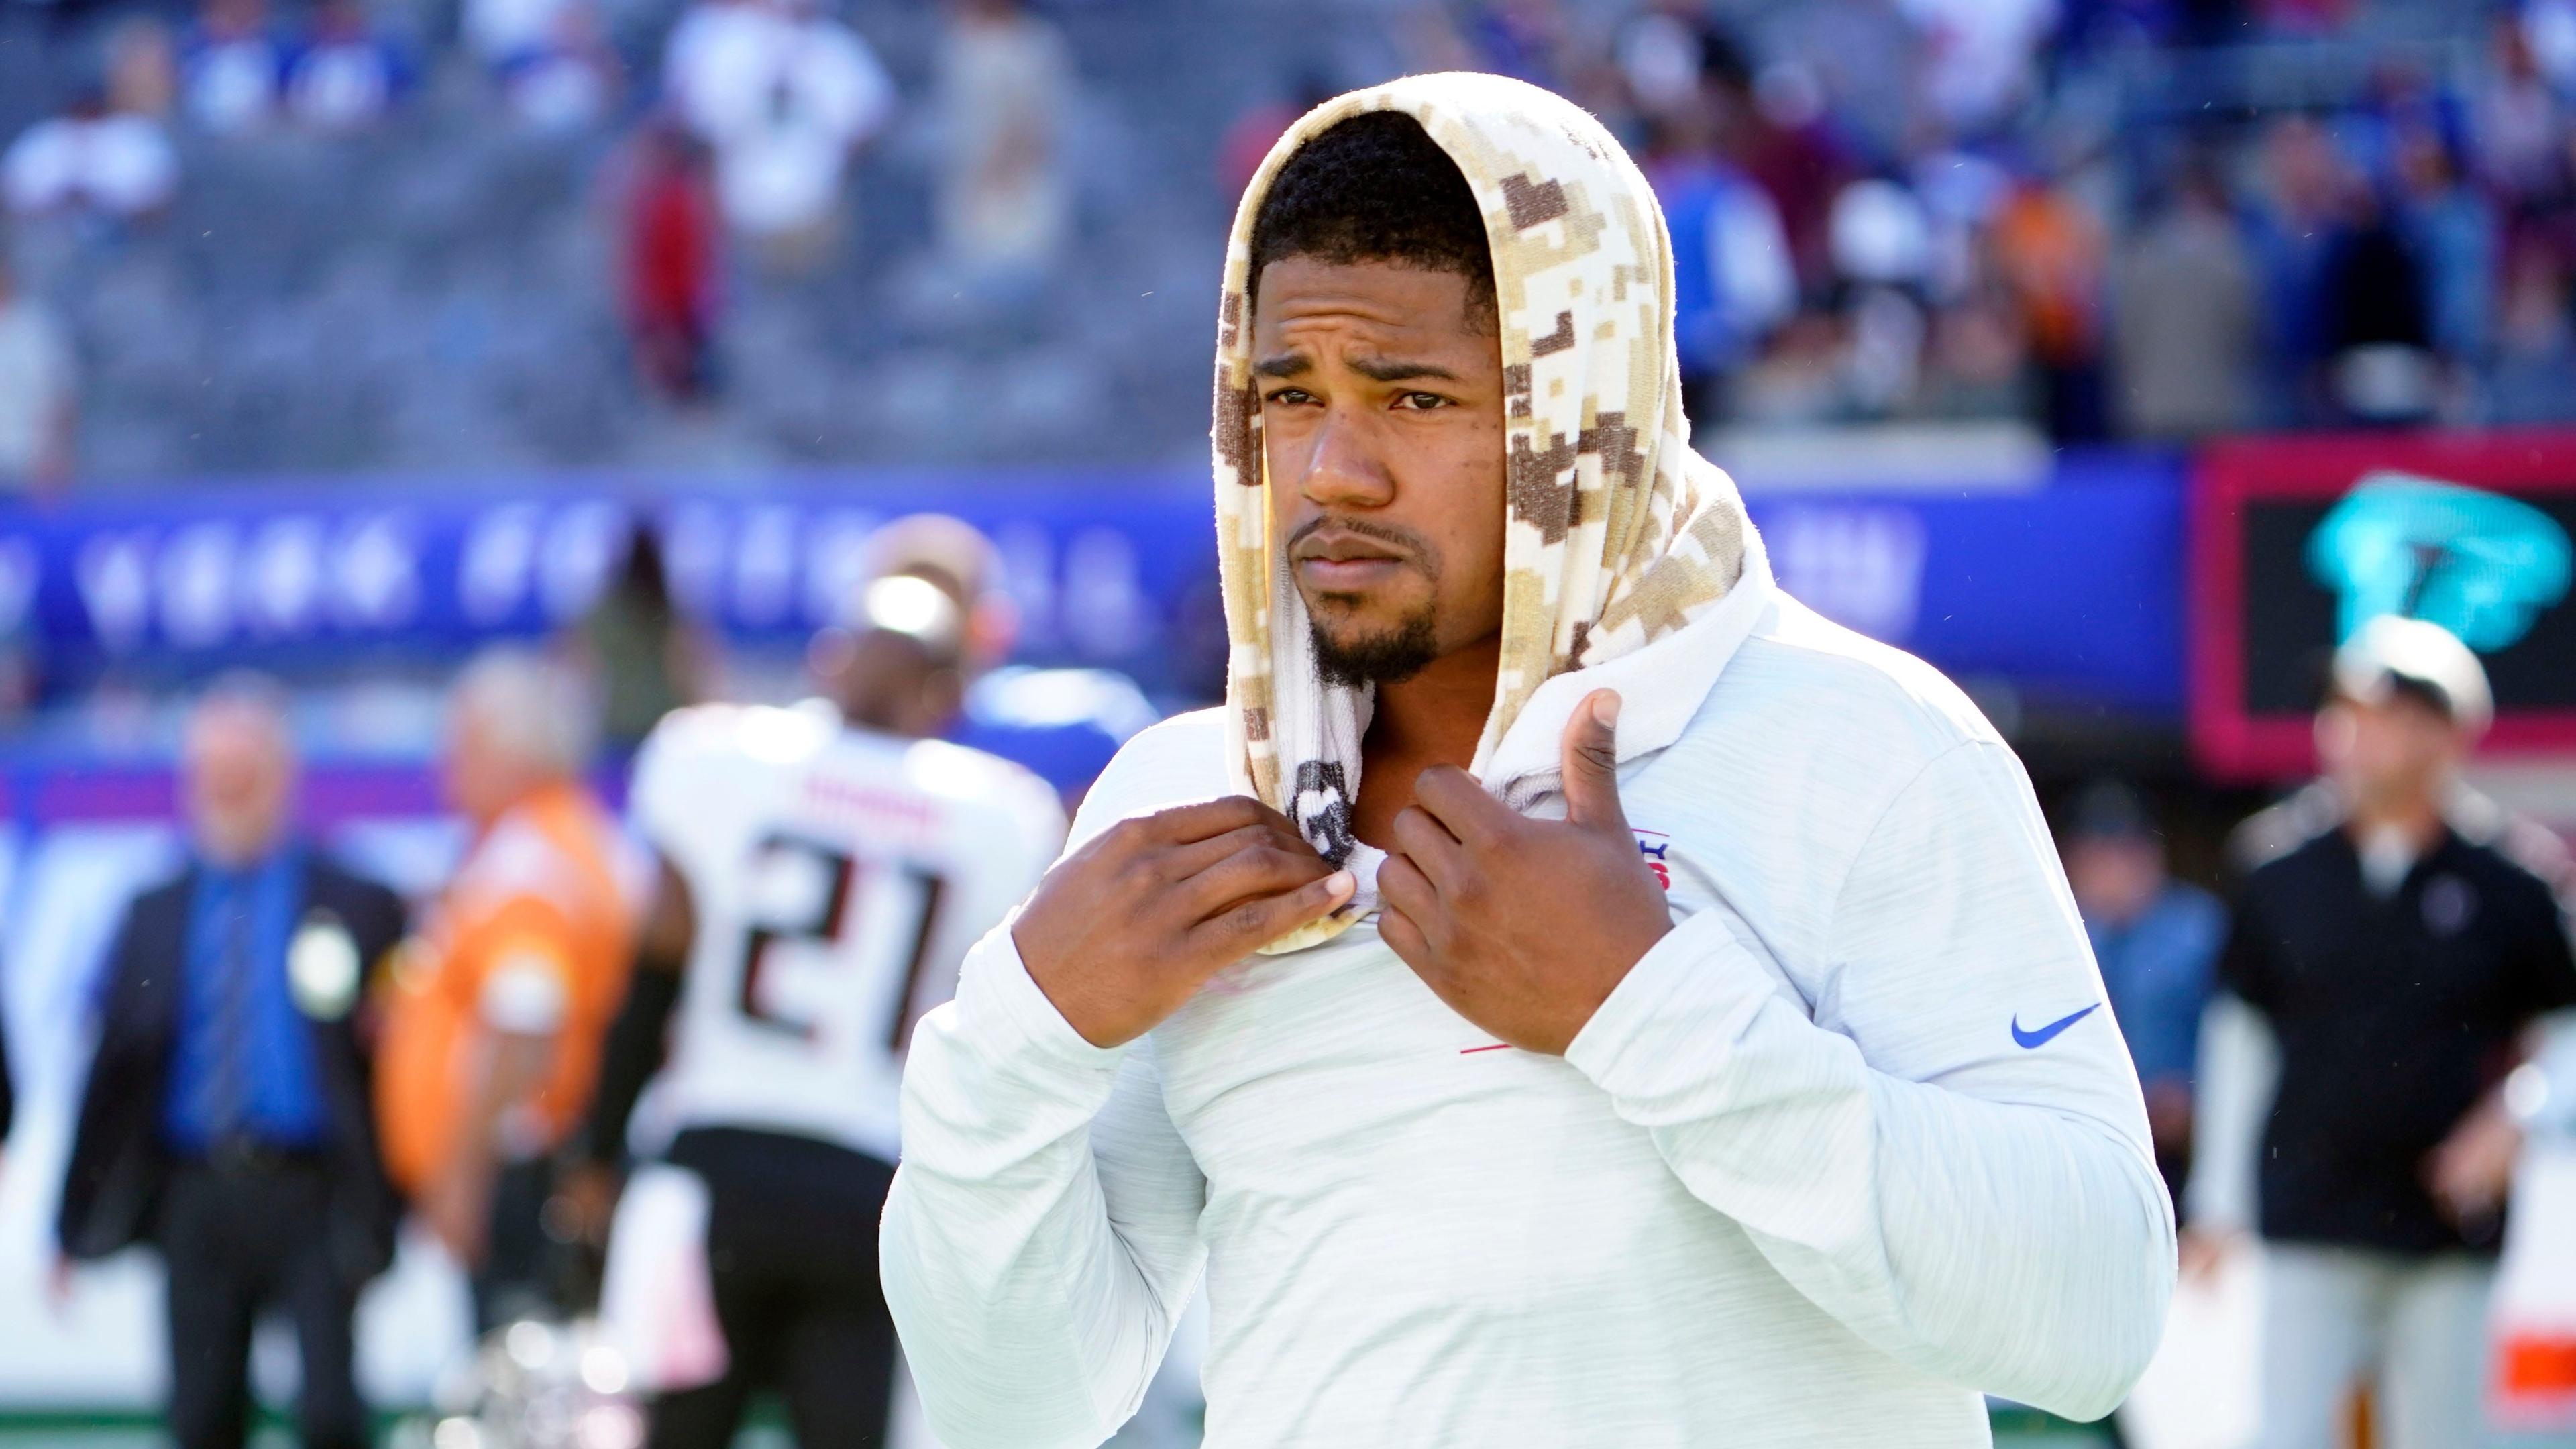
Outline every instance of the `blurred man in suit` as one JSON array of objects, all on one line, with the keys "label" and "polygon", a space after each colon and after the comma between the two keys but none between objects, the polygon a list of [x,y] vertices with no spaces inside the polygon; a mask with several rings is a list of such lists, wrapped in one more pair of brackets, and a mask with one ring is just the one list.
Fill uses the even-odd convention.
[{"label": "blurred man in suit", "polygon": [[370,1112],[369,1060],[353,1019],[369,964],[385,957],[403,936],[403,905],[391,891],[339,868],[297,834],[290,819],[296,764],[281,698],[272,684],[245,677],[221,681],[197,703],[185,729],[183,793],[190,831],[189,857],[176,878],[147,890],[131,904],[111,952],[104,1009],[61,1201],[60,1242],[67,1257],[90,1260],[148,1240],[167,1262],[171,1432],[182,1449],[231,1449],[244,1443],[250,1406],[247,1364],[254,1322],[266,1308],[292,1317],[302,1354],[299,1423],[307,1449],[367,1444],[367,1416],[352,1379],[352,1315],[360,1287],[390,1262],[397,1211],[379,1162]]}]

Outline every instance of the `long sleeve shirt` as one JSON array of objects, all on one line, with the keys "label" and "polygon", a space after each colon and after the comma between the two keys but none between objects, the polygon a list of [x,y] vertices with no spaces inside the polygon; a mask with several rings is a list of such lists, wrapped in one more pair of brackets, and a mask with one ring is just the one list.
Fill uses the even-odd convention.
[{"label": "long sleeve shirt", "polygon": [[[2084,1418],[2115,1407],[2157,1346],[2173,1275],[2172,1214],[2152,1164],[2138,1086],[2024,772],[1967,699],[1929,667],[1841,630],[1781,596],[1736,644],[1689,628],[1630,657],[1638,670],[1716,675],[1667,736],[1636,739],[1637,703],[1623,713],[1621,793],[1641,851],[1666,881],[1675,927],[1635,965],[1561,1058],[1503,1047],[1441,1003],[1365,923],[1316,948],[1232,965],[1144,1039],[1104,1050],[1075,1034],[1028,975],[1006,926],[969,955],[956,999],[916,1034],[903,1092],[904,1158],[883,1220],[883,1281],[934,1428],[953,1449],[1097,1444],[1135,1410],[1184,1306],[1204,1280],[1212,1329],[1205,1376],[1211,1449],[1304,1445],[1984,1445],[1983,1391]],[[1133,740],[1085,801],[1075,845],[1118,820],[1223,791],[1222,727],[1210,713],[1167,722]],[[1535,701],[1518,729],[1562,729]]]}]

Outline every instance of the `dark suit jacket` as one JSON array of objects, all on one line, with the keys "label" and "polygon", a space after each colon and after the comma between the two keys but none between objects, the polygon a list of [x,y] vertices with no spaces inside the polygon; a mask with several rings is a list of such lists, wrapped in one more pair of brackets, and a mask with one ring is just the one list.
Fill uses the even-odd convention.
[{"label": "dark suit jacket", "polygon": [[[198,870],[192,865],[175,879],[141,893],[130,906],[110,955],[107,997],[61,1198],[58,1232],[62,1249],[73,1258],[99,1258],[155,1236],[159,1198],[171,1164],[161,1136],[165,1086],[181,1002],[188,924]],[[333,1133],[329,1164],[333,1184],[331,1211],[314,1229],[326,1235],[335,1261],[353,1285],[377,1274],[391,1261],[400,1205],[381,1167],[373,1118],[370,1062],[357,1025],[365,996],[362,988],[357,1006],[333,1019],[307,1018]],[[309,852],[300,918],[326,912],[348,931],[369,974],[403,938],[405,910],[395,893]]]}]

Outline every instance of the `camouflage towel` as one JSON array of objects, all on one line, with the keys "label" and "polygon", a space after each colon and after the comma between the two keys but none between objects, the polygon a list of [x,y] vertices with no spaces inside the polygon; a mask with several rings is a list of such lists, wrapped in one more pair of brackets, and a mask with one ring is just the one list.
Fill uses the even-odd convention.
[{"label": "camouflage towel", "polygon": [[1351,837],[1349,821],[1371,702],[1369,691],[1324,685],[1316,668],[1306,613],[1269,522],[1248,302],[1253,224],[1271,179],[1305,140],[1358,113],[1393,109],[1413,116],[1462,169],[1484,212],[1496,279],[1507,403],[1507,587],[1497,692],[1471,767],[1493,793],[1523,809],[1534,796],[1488,773],[1497,747],[1533,691],[1550,676],[1599,665],[1681,628],[1723,598],[1741,576],[1751,530],[1732,480],[1690,449],[1673,341],[1673,261],[1663,216],[1646,180],[1615,139],[1589,115],[1556,95],[1505,77],[1456,73],[1408,78],[1336,98],[1310,112],[1275,145],[1240,202],[1227,254],[1216,356],[1213,462],[1222,582],[1231,645],[1226,738],[1234,786],[1289,814],[1320,852],[1357,873],[1362,892],[1342,913],[1264,949],[1288,951],[1331,937],[1375,908],[1374,876],[1382,854]]}]

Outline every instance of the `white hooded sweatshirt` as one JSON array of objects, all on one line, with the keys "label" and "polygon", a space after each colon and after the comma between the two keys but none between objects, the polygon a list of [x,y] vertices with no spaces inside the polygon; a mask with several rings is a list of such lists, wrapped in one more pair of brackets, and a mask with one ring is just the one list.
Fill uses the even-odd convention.
[{"label": "white hooded sweatshirt", "polygon": [[[1541,621],[1619,620],[1506,648],[1506,675],[1476,773],[1528,814],[1563,815],[1548,780],[1573,705],[1599,687],[1621,691],[1619,791],[1642,856],[1666,887],[1675,927],[1632,968],[1561,1058],[1504,1047],[1439,1001],[1355,911],[1321,942],[1236,963],[1142,1040],[1106,1050],[1084,1042],[1028,976],[1006,925],[969,954],[957,997],[916,1029],[902,1095],[903,1158],[882,1224],[882,1280],[932,1425],[951,1449],[1097,1445],[1135,1411],[1192,1294],[1209,1294],[1209,1449],[1377,1446],[1967,1446],[1988,1442],[1982,1392],[2089,1419],[2116,1406],[2157,1347],[2174,1273],[2173,1217],[2151,1159],[2141,1096],[2040,813],[2017,759],[1962,694],[1929,666],[1828,623],[1781,593],[1724,477],[1686,454],[1677,405],[1626,375],[1630,409],[1664,421],[1650,467],[1607,468],[1548,414],[1551,398],[1601,418],[1601,398],[1561,400],[1544,316],[1505,310],[1503,358],[1566,456],[1574,526],[1529,530],[1639,567],[1559,592]],[[1085,800],[1072,848],[1121,819],[1246,788],[1277,796],[1284,757],[1346,763],[1366,710],[1304,687],[1297,630],[1275,630],[1248,668],[1242,580],[1259,574],[1258,514],[1220,499],[1221,521],[1243,523],[1228,570],[1238,685],[1229,709],[1178,717],[1132,739]],[[1547,160],[1575,204],[1630,183],[1581,163],[1616,151],[1578,111],[1484,78],[1428,78],[1328,104],[1282,141],[1254,194],[1301,137],[1359,108],[1413,111],[1486,195],[1516,118],[1538,113],[1580,156]],[[1623,476],[1660,497],[1641,542],[1601,544],[1589,497]],[[1710,547],[1657,574],[1654,529],[1714,515]],[[1502,205],[1493,220],[1555,246],[1566,210]],[[1220,401],[1219,467],[1259,456]],[[1597,296],[1627,302],[1635,255],[1608,265]],[[1513,564],[1579,580],[1535,547]],[[1241,223],[1227,313],[1240,316]]]}]

